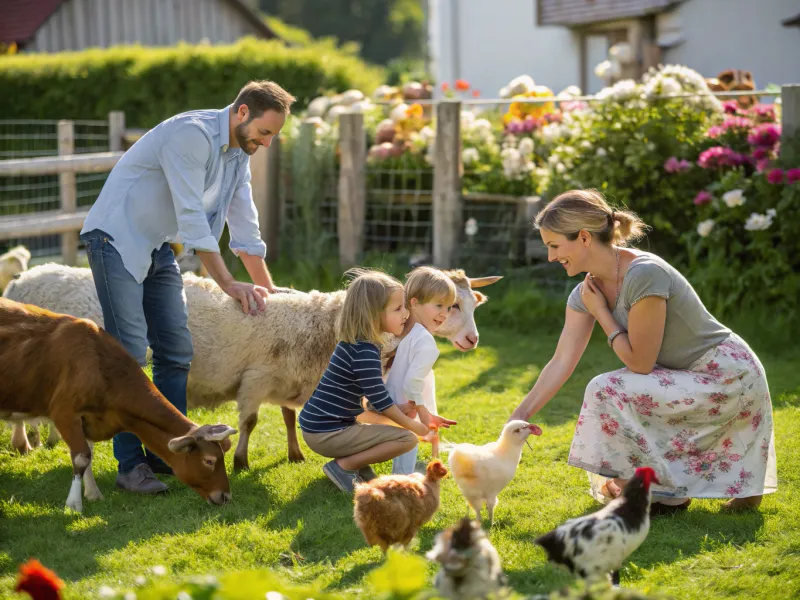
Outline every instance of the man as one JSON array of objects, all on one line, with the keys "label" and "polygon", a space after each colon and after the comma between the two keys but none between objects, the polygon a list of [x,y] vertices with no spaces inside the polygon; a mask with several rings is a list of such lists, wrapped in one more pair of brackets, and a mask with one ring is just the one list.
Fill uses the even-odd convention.
[{"label": "man", "polygon": [[[188,374],[193,353],[183,281],[169,242],[180,240],[187,251],[194,252],[223,291],[240,302],[244,313],[254,314],[265,309],[265,299],[275,288],[264,259],[267,250],[259,232],[257,211],[253,203],[249,157],[261,146],[267,147],[282,128],[295,98],[274,82],[253,80],[242,88],[233,104],[221,110],[200,110],[179,114],[154,127],[130,148],[112,170],[81,231],[101,306],[106,330],[117,339],[141,365],[145,365],[148,344],[152,350],[154,384],[181,413],[186,414]],[[118,463],[117,486],[134,493],[157,493],[168,489],[153,473],[172,473],[168,466],[152,452],[143,449],[138,437],[126,432],[113,437],[113,450]],[[242,261],[255,284],[235,281],[220,255],[219,240],[227,220],[231,249]]]}]

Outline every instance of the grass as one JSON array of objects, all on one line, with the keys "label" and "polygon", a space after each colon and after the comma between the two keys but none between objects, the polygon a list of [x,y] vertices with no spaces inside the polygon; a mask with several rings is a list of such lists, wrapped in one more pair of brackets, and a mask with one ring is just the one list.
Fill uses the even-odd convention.
[{"label": "grass", "polygon": [[[250,472],[230,476],[234,502],[226,507],[211,507],[178,481],[167,479],[171,492],[161,497],[135,497],[114,488],[115,468],[110,441],[96,444],[95,474],[106,500],[85,504],[84,515],[65,514],[63,508],[72,475],[64,443],[53,449],[40,448],[25,458],[11,454],[8,429],[0,430],[0,598],[17,598],[12,591],[18,564],[35,556],[67,581],[67,598],[93,598],[101,585],[128,585],[155,565],[166,566],[169,578],[180,574],[213,573],[269,567],[291,582],[309,583],[356,598],[374,597],[364,577],[383,562],[379,549],[366,547],[352,520],[352,500],[335,489],[320,471],[324,460],[303,446],[308,461],[299,465],[287,462],[284,426],[278,409],[264,406],[251,441]],[[645,543],[632,556],[622,572],[623,586],[685,598],[800,598],[800,373],[800,352],[789,343],[776,344],[774,338],[754,332],[746,338],[766,366],[774,402],[780,491],[766,498],[759,512],[735,516],[720,513],[721,500],[696,500],[685,514],[656,520]],[[565,465],[584,386],[595,374],[619,366],[598,334],[571,379],[539,417],[545,435],[533,442],[533,453],[526,448],[516,477],[501,495],[490,539],[498,550],[513,588],[527,594],[560,589],[572,579],[565,573],[545,563],[543,552],[531,542],[536,536],[567,519],[598,508],[588,494],[586,473]],[[461,423],[445,435],[449,441],[485,442],[496,438],[508,415],[528,390],[551,355],[559,334],[550,327],[525,333],[492,327],[479,315],[482,342],[477,350],[464,355],[444,345],[436,368],[440,411]],[[431,547],[435,534],[465,514],[465,504],[451,478],[443,483],[441,508],[411,547],[418,555]],[[238,422],[233,404],[215,411],[195,410],[189,415],[199,423]],[[387,462],[376,470],[384,474],[391,467]]]}]

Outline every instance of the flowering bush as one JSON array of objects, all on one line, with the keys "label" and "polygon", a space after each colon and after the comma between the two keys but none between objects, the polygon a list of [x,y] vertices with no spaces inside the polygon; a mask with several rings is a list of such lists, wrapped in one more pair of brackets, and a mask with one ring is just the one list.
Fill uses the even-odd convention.
[{"label": "flowering bush", "polygon": [[697,225],[683,236],[688,245],[690,270],[697,289],[715,311],[726,312],[751,304],[765,305],[778,310],[794,311],[800,287],[800,230],[797,217],[800,207],[800,136],[789,142],[778,157],[781,131],[772,108],[757,105],[746,111],[726,102],[725,111],[728,116],[723,124],[709,129],[707,137],[726,144],[719,147],[718,155],[737,154],[739,161],[708,161],[707,150],[699,155],[698,165],[715,173],[716,178],[695,195]]},{"label": "flowering bush", "polygon": [[[686,67],[666,66],[648,73],[641,84],[626,79],[601,91],[589,108],[563,113],[562,122],[541,128],[537,133],[541,143],[549,148],[548,175],[542,182],[542,192],[551,198],[563,191],[577,187],[595,188],[608,194],[610,200],[635,210],[653,229],[649,240],[654,250],[673,256],[682,252],[681,234],[697,222],[685,209],[685,198],[695,198],[697,190],[711,181],[710,174],[695,164],[699,153],[710,146],[705,131],[722,120],[723,106],[710,95],[703,77]],[[718,157],[712,151],[706,159],[712,162],[735,161],[733,156]],[[660,96],[690,92],[694,97],[670,99]]]}]

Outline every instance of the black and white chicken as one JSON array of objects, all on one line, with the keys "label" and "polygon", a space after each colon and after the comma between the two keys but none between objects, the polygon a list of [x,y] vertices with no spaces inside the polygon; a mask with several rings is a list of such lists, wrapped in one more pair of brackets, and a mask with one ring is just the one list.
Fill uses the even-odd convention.
[{"label": "black and white chicken", "polygon": [[653,469],[649,467],[636,468],[635,475],[625,485],[620,496],[595,513],[572,519],[535,540],[546,552],[550,561],[564,566],[572,573],[583,578],[591,578],[611,574],[612,585],[619,586],[619,570],[625,560],[641,545],[648,535],[650,524],[651,483],[660,483]]},{"label": "black and white chicken", "polygon": [[503,573],[498,553],[489,540],[478,521],[465,517],[461,521],[437,535],[434,546],[425,556],[429,559],[440,563],[441,567],[435,577],[434,584],[441,597],[454,600],[477,600],[495,596],[506,584],[506,579]]}]

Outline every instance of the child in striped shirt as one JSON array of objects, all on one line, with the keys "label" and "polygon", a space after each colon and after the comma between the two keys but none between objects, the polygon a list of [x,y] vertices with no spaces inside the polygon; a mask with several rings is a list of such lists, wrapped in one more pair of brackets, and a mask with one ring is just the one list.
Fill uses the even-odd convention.
[{"label": "child in striped shirt", "polygon": [[[338,344],[316,389],[299,414],[299,424],[305,442],[313,452],[334,459],[323,465],[323,472],[342,491],[352,493],[356,478],[367,481],[376,476],[370,465],[392,459],[417,446],[417,435],[430,442],[436,434],[423,424],[407,416],[393,403],[382,378],[380,348],[384,332],[400,336],[409,314],[405,307],[404,288],[399,281],[379,271],[359,270],[348,286],[342,309],[336,324]],[[363,412],[362,401],[364,396],[374,409],[400,426],[356,423],[356,417]]]}]

